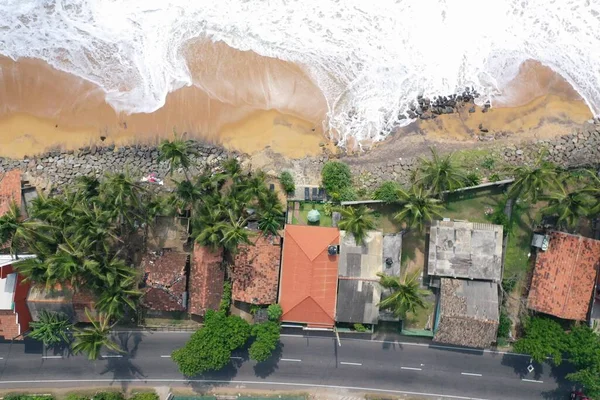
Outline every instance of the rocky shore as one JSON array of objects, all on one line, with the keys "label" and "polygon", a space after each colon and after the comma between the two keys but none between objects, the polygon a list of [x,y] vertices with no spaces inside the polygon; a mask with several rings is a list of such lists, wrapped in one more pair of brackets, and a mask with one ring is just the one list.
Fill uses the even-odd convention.
[{"label": "rocky shore", "polygon": [[[75,151],[55,151],[22,159],[0,158],[0,172],[16,169],[22,170],[27,180],[42,190],[60,187],[83,175],[101,175],[108,171],[120,171],[127,170],[140,177],[153,172],[163,179],[168,173],[168,163],[158,163],[158,148],[150,146],[138,145],[116,148],[112,145],[105,147],[85,147]],[[475,151],[487,153],[497,161],[497,165],[514,165],[534,162],[542,149],[547,150],[547,159],[563,167],[596,166],[600,163],[600,123],[587,125],[577,132],[550,140],[540,140],[520,143],[500,141],[481,143],[469,147]],[[340,159],[350,165],[357,188],[371,191],[386,180],[395,180],[402,184],[408,184],[412,172],[418,164],[420,156],[428,156],[428,147],[437,143],[429,143],[407,158],[401,153],[391,154],[392,150],[383,145],[359,157],[341,156]],[[229,152],[217,145],[196,142],[197,157],[195,161],[198,169],[217,166],[220,161],[232,156],[238,158],[244,166],[264,169],[269,175],[277,176],[282,169],[291,170],[299,184],[318,184],[321,166],[334,155],[327,154],[296,160],[287,159],[280,155],[272,154],[257,162],[257,157]],[[497,170],[478,169],[482,177],[501,172]],[[451,146],[444,144],[440,151],[463,149],[464,145]]]}]

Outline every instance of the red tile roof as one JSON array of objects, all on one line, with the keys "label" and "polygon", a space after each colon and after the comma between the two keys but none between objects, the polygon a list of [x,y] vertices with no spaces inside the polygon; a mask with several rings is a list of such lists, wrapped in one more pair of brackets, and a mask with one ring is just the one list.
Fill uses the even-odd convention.
[{"label": "red tile roof", "polygon": [[337,228],[333,228],[293,225],[286,225],[284,239],[279,303],[283,310],[282,321],[305,323],[310,326],[321,327],[332,327],[335,322],[334,318],[337,293],[338,264],[338,256],[330,256],[327,251],[329,245],[339,245],[339,232]]},{"label": "red tile roof", "polygon": [[223,293],[224,275],[224,270],[222,266],[222,250],[214,252],[204,246],[194,245],[193,259],[191,265],[189,289],[190,294],[189,309],[190,313],[203,316],[208,309],[218,310]]},{"label": "red tile roof", "polygon": [[146,286],[141,302],[149,309],[159,311],[185,311],[184,296],[186,289],[187,278],[185,269],[188,258],[188,254],[171,251],[165,251],[162,256],[160,254],[148,253],[142,258],[141,267],[145,272],[144,282]]},{"label": "red tile roof", "polygon": [[[17,275],[17,280],[13,300],[14,305],[12,310],[0,310],[0,335],[7,339],[23,339],[23,334],[29,330],[29,325],[31,321],[31,315],[27,306],[26,301],[27,295],[30,287],[30,283],[24,283],[22,275]],[[11,265],[6,265],[2,267],[2,273],[5,277],[9,274],[13,273],[13,269]]]},{"label": "red tile roof", "polygon": [[549,246],[547,250],[538,252],[527,304],[528,308],[565,319],[572,320],[586,320],[598,268],[600,264],[600,241],[560,232],[550,232]]},{"label": "red tile roof", "polygon": [[237,255],[235,256],[234,265],[232,269],[232,298],[235,300],[253,304],[259,304],[263,305],[276,303],[281,253],[281,249],[280,245],[281,241],[280,237],[269,236],[269,237],[260,236],[253,245],[241,246]]},{"label": "red tile roof", "polygon": [[21,195],[21,171],[17,170],[13,170],[4,173],[0,173],[0,216],[5,214],[9,209],[11,203],[16,202],[19,206],[22,202]]}]

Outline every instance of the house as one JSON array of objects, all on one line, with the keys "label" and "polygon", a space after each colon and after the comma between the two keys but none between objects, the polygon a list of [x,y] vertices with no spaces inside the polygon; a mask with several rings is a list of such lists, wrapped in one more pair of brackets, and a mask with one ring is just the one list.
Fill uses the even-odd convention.
[{"label": "house", "polygon": [[92,293],[88,291],[74,291],[71,286],[65,284],[47,288],[43,285],[34,285],[29,289],[26,304],[33,321],[39,320],[39,316],[42,311],[62,313],[66,315],[72,323],[89,322],[86,312],[86,308],[93,319],[97,314],[95,308],[95,299]]},{"label": "house", "polygon": [[501,225],[497,225],[482,223],[475,223],[464,221],[433,221],[430,230],[428,266],[428,274],[434,276],[469,279],[488,280],[500,282],[502,278],[502,257],[503,229]]},{"label": "house", "polygon": [[29,324],[31,321],[31,316],[27,308],[26,302],[27,294],[29,290],[29,283],[23,283],[23,277],[14,270],[13,265],[18,262],[36,256],[30,255],[22,255],[17,259],[10,255],[0,255],[0,336],[7,340],[16,339],[23,339],[22,335],[29,330]]},{"label": "house", "polygon": [[337,292],[339,231],[335,228],[311,226],[291,225],[285,225],[279,293],[279,303],[283,309],[282,322],[295,323],[314,328],[333,328],[335,320],[336,296]]},{"label": "house", "polygon": [[501,225],[444,220],[433,221],[430,229],[427,272],[429,276],[429,286],[439,289],[436,316],[434,324],[434,341],[456,345],[481,348],[490,346],[496,340],[499,317],[498,284],[502,279],[502,261],[503,229]]},{"label": "house", "polygon": [[141,263],[141,267],[144,273],[141,302],[150,312],[169,312],[186,311],[187,307],[187,273],[186,269],[189,258],[188,254],[175,251],[165,250],[158,253],[154,252],[148,253],[143,256]]},{"label": "house", "polygon": [[195,245],[194,248],[190,270],[189,285],[189,313],[203,317],[207,310],[218,310],[223,294],[223,287],[225,275],[224,269],[222,265],[223,255],[222,249],[215,251],[203,246]]},{"label": "house", "polygon": [[548,233],[548,246],[546,251],[538,251],[526,306],[530,309],[564,319],[582,321],[587,320],[588,311],[594,295],[594,289],[598,274],[600,263],[600,241],[562,232],[553,231]]},{"label": "house", "polygon": [[460,279],[441,278],[441,282],[437,328],[434,337],[434,341],[462,346],[481,348],[489,347],[496,340],[499,321],[498,283],[488,281],[475,281]]},{"label": "house", "polygon": [[277,292],[279,280],[279,275],[281,255],[281,237],[272,235],[266,236],[260,235],[253,245],[243,245],[239,247],[238,252],[235,256],[233,266],[231,271],[232,287],[232,300],[251,304],[262,305],[267,305],[277,303]]},{"label": "house", "polygon": [[381,296],[381,288],[377,274],[383,272],[383,233],[376,231],[370,231],[361,244],[357,245],[354,237],[350,232],[340,231],[340,249],[338,271],[338,289],[336,315],[336,322],[377,324],[379,315],[379,304]]}]

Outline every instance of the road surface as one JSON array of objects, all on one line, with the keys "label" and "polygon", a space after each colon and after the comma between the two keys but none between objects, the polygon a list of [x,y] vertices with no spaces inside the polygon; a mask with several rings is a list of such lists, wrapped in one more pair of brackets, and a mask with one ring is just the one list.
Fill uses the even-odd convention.
[{"label": "road surface", "polygon": [[260,365],[247,359],[247,352],[233,353],[230,365],[223,370],[190,380],[183,378],[170,358],[171,352],[185,343],[191,333],[179,332],[133,332],[117,332],[117,340],[126,352],[122,354],[104,353],[101,359],[89,362],[85,357],[56,353],[44,353],[39,344],[17,342],[0,344],[0,390],[20,388],[119,385],[192,386],[205,389],[212,385],[235,385],[239,387],[266,388],[281,390],[306,390],[310,388],[328,387],[366,392],[376,391],[389,394],[421,394],[439,398],[462,399],[567,399],[570,385],[564,380],[565,370],[551,368],[547,365],[536,365],[534,372],[528,373],[529,358],[521,355],[462,349],[448,346],[436,346],[429,343],[410,343],[361,340],[341,338],[341,348],[334,337],[287,335],[281,337],[281,347],[271,360]]}]

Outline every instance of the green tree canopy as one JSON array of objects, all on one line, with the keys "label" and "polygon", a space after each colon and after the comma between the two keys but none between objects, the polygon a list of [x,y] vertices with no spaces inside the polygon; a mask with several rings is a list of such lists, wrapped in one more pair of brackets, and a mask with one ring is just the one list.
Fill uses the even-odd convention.
[{"label": "green tree canopy", "polygon": [[251,359],[260,362],[265,361],[270,358],[273,352],[277,347],[280,337],[280,328],[278,323],[271,321],[270,321],[252,326],[252,335],[255,339],[249,349],[249,355]]},{"label": "green tree canopy", "polygon": [[397,182],[393,181],[386,181],[377,188],[373,194],[373,200],[380,200],[386,203],[394,203],[400,201],[398,196],[399,192],[402,188]]},{"label": "green tree canopy", "polygon": [[514,177],[514,181],[508,192],[508,196],[514,199],[518,198],[530,201],[535,203],[539,200],[544,191],[550,190],[559,186],[557,169],[555,165],[549,162],[543,160],[543,153],[532,166],[526,165],[515,166],[507,171]]},{"label": "green tree canopy", "polygon": [[183,375],[191,377],[207,371],[219,370],[229,363],[232,351],[244,345],[250,336],[251,330],[247,322],[237,316],[227,316],[222,312],[215,312],[209,309],[205,316],[204,326],[194,333],[184,347],[176,350],[172,353],[172,358]]},{"label": "green tree canopy", "polygon": [[411,274],[406,274],[404,278],[389,276],[382,273],[377,274],[380,279],[379,283],[387,291],[379,304],[380,308],[386,310],[391,310],[395,316],[404,318],[408,312],[415,313],[420,308],[425,308],[425,304],[424,297],[430,294],[430,292],[420,287],[420,282],[418,279],[420,272],[418,270]]},{"label": "green tree canopy", "polygon": [[518,352],[529,354],[536,362],[543,363],[546,359],[546,357],[550,357],[555,365],[559,365],[562,362],[564,353],[568,347],[567,335],[559,323],[552,319],[545,317],[534,317],[524,322],[524,336],[514,344],[514,350]]},{"label": "green tree canopy", "polygon": [[393,216],[394,220],[399,223],[405,223],[408,228],[414,228],[421,230],[425,224],[431,222],[433,218],[440,218],[443,207],[440,200],[433,197],[420,186],[413,185],[410,191],[398,190],[398,199],[402,206],[401,210]]},{"label": "green tree canopy", "polygon": [[73,327],[68,318],[65,314],[61,313],[50,312],[46,310],[42,310],[38,316],[38,320],[30,323],[30,327],[33,328],[27,335],[29,337],[42,342],[45,346],[50,347],[69,343],[70,339],[69,335]]},{"label": "green tree canopy", "polygon": [[450,153],[444,157],[440,156],[434,148],[431,148],[432,159],[428,159],[422,158],[420,165],[416,171],[415,180],[414,184],[421,186],[435,195],[442,195],[442,192],[454,190],[465,186],[467,181],[465,173],[459,165],[454,161],[454,153]]},{"label": "green tree canopy", "polygon": [[368,231],[375,229],[376,226],[372,210],[363,205],[355,207],[349,206],[340,209],[341,219],[338,224],[339,229],[347,231],[353,235],[357,245],[360,245],[364,240],[367,235]]},{"label": "green tree canopy", "polygon": [[194,149],[192,140],[183,140],[174,133],[173,141],[165,140],[159,145],[159,153],[158,161],[165,161],[169,162],[169,171],[172,176],[174,170],[178,168],[183,168],[187,180],[188,177],[188,170],[192,164],[192,156],[197,155],[197,151]]},{"label": "green tree canopy", "polygon": [[90,360],[94,360],[99,357],[103,347],[106,347],[107,349],[119,352],[121,351],[120,347],[110,338],[110,333],[111,327],[109,324],[107,316],[100,314],[97,320],[93,319],[87,309],[85,311],[87,317],[91,324],[91,326],[80,328],[76,328],[74,336],[75,340],[71,350],[76,354],[82,353],[86,354]]},{"label": "green tree canopy", "polygon": [[282,316],[283,312],[282,307],[278,304],[272,304],[268,306],[267,310],[268,318],[270,321],[279,322]]},{"label": "green tree canopy", "polygon": [[323,188],[332,195],[341,193],[344,190],[352,186],[352,178],[350,169],[347,164],[337,161],[328,161],[323,167],[321,172]]},{"label": "green tree canopy", "polygon": [[579,190],[569,191],[560,184],[550,193],[542,197],[549,203],[540,211],[546,215],[553,215],[558,217],[558,224],[564,224],[571,228],[575,227],[580,218],[586,217],[591,214],[595,203],[594,198],[589,195],[585,192]]},{"label": "green tree canopy", "polygon": [[284,171],[280,173],[279,179],[281,186],[286,194],[290,194],[294,192],[295,190],[295,184],[294,179],[292,175],[289,171]]}]

